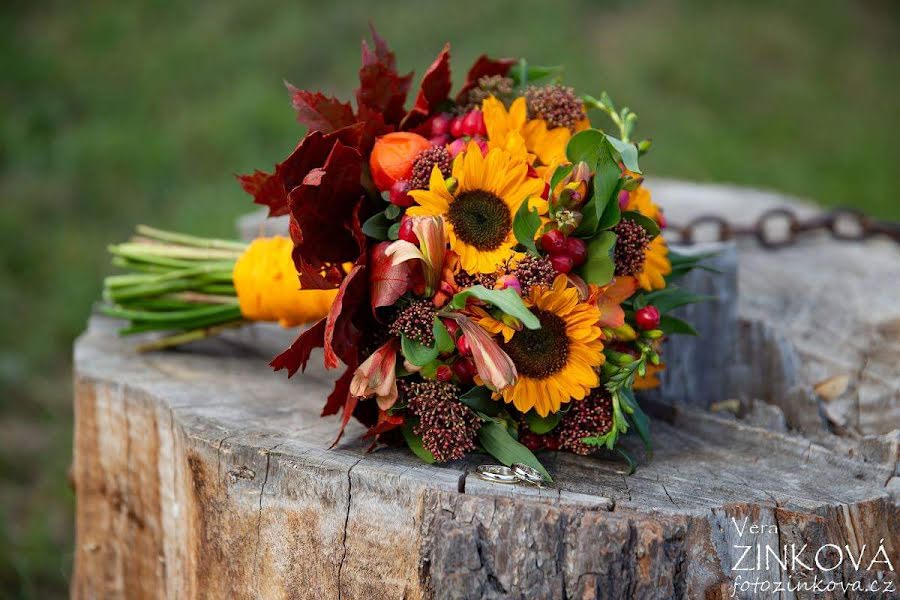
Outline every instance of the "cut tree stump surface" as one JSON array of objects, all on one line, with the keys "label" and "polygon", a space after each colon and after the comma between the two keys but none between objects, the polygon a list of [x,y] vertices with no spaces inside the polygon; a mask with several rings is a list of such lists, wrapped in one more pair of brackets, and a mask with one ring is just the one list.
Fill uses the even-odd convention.
[{"label": "cut tree stump surface", "polygon": [[[177,351],[144,355],[132,352],[134,340],[117,338],[113,321],[94,317],[75,349],[75,465],[77,524],[73,598],[728,598],[739,577],[785,583],[812,580],[867,584],[896,578],[882,563],[856,572],[847,559],[834,571],[806,571],[793,565],[741,572],[743,546],[780,548],[835,544],[872,559],[880,543],[896,568],[900,554],[900,511],[897,504],[897,433],[867,424],[896,418],[896,367],[870,355],[865,364],[887,371],[855,370],[843,394],[819,387],[837,402],[867,378],[895,395],[876,416],[860,397],[859,418],[833,434],[834,420],[806,377],[839,373],[811,369],[809,362],[842,369],[857,365],[836,347],[823,351],[813,340],[831,325],[817,311],[833,299],[794,297],[791,260],[812,256],[851,256],[852,245],[814,239],[781,255],[740,250],[740,328],[733,342],[734,363],[715,384],[731,385],[741,416],[709,412],[686,398],[650,398],[655,456],[648,461],[632,439],[629,447],[640,459],[636,473],[627,477],[613,456],[584,458],[562,453],[540,455],[557,482],[546,489],[486,483],[473,474],[474,467],[491,459],[479,456],[441,466],[426,466],[404,449],[382,449],[369,454],[354,421],[336,449],[328,450],[338,420],[318,416],[334,376],[315,365],[292,381],[264,366],[293,336],[274,327],[254,326]],[[884,301],[874,316],[858,313],[866,293],[845,288],[844,327],[878,326],[897,318]],[[672,222],[683,222],[677,198],[693,199],[707,187],[660,181],[655,188]],[[733,188],[716,188],[715,200],[702,203],[704,211],[731,206]],[[796,319],[809,324],[804,337],[786,326],[785,307],[803,306]],[[767,268],[772,298],[750,297],[747,281],[764,280]],[[869,241],[878,262],[887,270],[897,249]],[[896,350],[897,332],[887,328],[882,344]],[[772,591],[738,592],[736,597],[772,598]],[[813,290],[825,295],[825,275],[817,272]],[[854,338],[854,348],[871,353],[872,342]],[[831,343],[847,343],[854,335],[843,330]],[[872,277],[867,266],[857,264],[857,277]],[[879,597],[849,592],[830,597]],[[882,290],[898,284],[883,276]],[[834,262],[820,265],[827,275]]]}]

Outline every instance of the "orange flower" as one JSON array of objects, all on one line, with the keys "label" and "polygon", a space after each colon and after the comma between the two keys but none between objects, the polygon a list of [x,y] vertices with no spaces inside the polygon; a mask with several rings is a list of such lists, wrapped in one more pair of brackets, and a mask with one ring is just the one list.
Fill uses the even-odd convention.
[{"label": "orange flower", "polygon": [[614,328],[620,327],[624,324],[625,314],[620,304],[634,294],[638,286],[638,282],[634,277],[626,276],[616,277],[610,284],[602,287],[593,284],[589,286],[589,292],[588,302],[594,304],[600,311],[599,326]]},{"label": "orange flower", "polygon": [[396,181],[408,180],[411,176],[413,164],[418,154],[432,146],[430,142],[422,136],[408,132],[393,132],[378,138],[371,153],[369,165],[375,185],[381,191],[389,191]]},{"label": "orange flower", "polygon": [[363,398],[375,395],[379,408],[385,410],[391,408],[398,398],[398,390],[396,380],[397,338],[392,338],[371,355],[356,369],[350,384],[350,393],[354,396]]}]

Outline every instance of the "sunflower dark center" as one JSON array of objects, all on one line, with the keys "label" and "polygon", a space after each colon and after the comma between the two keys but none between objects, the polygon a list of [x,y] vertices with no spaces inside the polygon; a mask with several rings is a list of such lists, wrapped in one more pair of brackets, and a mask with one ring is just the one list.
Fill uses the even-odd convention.
[{"label": "sunflower dark center", "polygon": [[524,329],[515,333],[509,343],[503,344],[503,348],[515,364],[519,374],[538,379],[544,379],[558,372],[565,366],[569,353],[569,340],[566,333],[566,324],[562,318],[550,312],[532,308],[533,313],[537,316],[542,328],[534,330]]},{"label": "sunflower dark center", "polygon": [[447,218],[452,225],[457,236],[464,242],[480,250],[485,251],[495,250],[501,246],[509,234],[512,224],[512,216],[508,207],[502,199],[492,193],[482,190],[464,191],[451,202]]}]

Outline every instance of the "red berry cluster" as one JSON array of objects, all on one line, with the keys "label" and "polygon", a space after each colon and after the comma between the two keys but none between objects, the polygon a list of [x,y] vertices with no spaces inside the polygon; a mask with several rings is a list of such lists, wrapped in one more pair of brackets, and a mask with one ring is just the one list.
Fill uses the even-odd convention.
[{"label": "red berry cluster", "polygon": [[436,145],[446,145],[451,157],[455,157],[460,152],[464,150],[469,140],[474,140],[479,146],[483,152],[487,152],[487,143],[486,139],[487,131],[482,111],[478,109],[474,109],[462,114],[455,116],[450,113],[441,113],[433,118],[431,122],[431,142]]},{"label": "red berry cluster", "polygon": [[559,229],[553,229],[542,235],[540,239],[541,247],[549,256],[554,269],[560,273],[568,273],[573,269],[583,264],[587,258],[587,246],[581,238],[565,236]]}]

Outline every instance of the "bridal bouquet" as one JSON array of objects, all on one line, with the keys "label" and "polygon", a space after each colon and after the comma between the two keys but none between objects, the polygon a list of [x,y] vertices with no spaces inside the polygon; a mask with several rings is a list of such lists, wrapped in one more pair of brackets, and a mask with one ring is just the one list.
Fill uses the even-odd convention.
[{"label": "bridal bouquet", "polygon": [[[133,321],[129,331],[177,328],[176,343],[202,336],[212,328],[253,320],[275,320],[287,325],[316,320],[271,365],[291,375],[306,367],[314,349],[322,347],[325,368],[344,368],[321,414],[342,414],[337,440],[353,416],[364,424],[373,443],[404,444],[426,462],[454,460],[481,449],[505,464],[524,463],[548,475],[531,451],[546,449],[588,454],[601,447],[620,450],[619,437],[631,428],[649,445],[648,422],[633,391],[658,385],[662,340],[669,334],[694,332],[690,325],[666,313],[699,298],[669,283],[696,265],[696,260],[669,252],[664,239],[665,217],[644,185],[638,160],[651,143],[632,139],[637,116],[608,97],[581,95],[558,81],[562,70],[481,56],[468,71],[461,88],[452,94],[448,46],[424,73],[409,109],[405,106],[413,78],[397,71],[394,53],[373,30],[373,48],[364,42],[355,104],[288,86],[297,117],[310,131],[273,171],[239,176],[242,187],[273,216],[290,215],[290,240],[275,237],[245,245],[139,228],[137,241],[112,247],[119,264],[143,273],[116,276],[107,281],[108,313]],[[590,118],[602,119],[611,132],[603,132]]]}]

